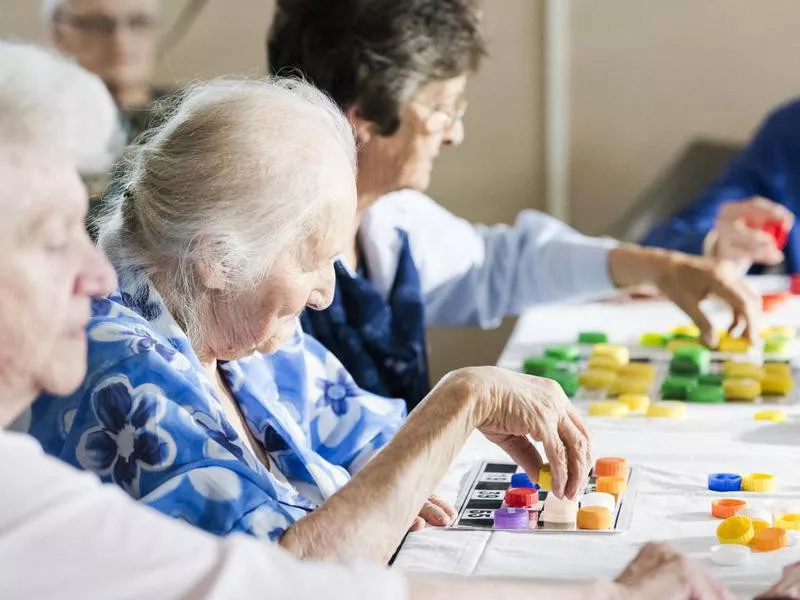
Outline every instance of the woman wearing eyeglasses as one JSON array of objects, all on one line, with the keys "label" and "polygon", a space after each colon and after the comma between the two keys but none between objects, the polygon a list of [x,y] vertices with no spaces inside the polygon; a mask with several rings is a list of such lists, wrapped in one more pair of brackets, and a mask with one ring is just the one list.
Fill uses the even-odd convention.
[{"label": "woman wearing eyeglasses", "polygon": [[154,87],[153,82],[159,47],[161,6],[160,0],[43,0],[43,15],[46,20],[52,42],[59,51],[72,57],[83,67],[99,76],[104,82],[121,110],[131,139],[148,126],[151,115],[148,107],[153,101],[166,94],[169,90]]},{"label": "woman wearing eyeglasses", "polygon": [[709,293],[720,295],[732,305],[736,321],[752,322],[752,298],[728,269],[684,255],[621,245],[613,241],[583,236],[560,222],[536,211],[522,211],[514,226],[478,227],[454,216],[423,193],[428,187],[434,162],[443,146],[459,145],[464,138],[465,86],[470,75],[477,70],[487,50],[480,29],[480,13],[474,0],[350,0],[332,3],[315,0],[280,0],[268,44],[269,64],[274,73],[290,74],[298,71],[328,93],[347,114],[358,136],[358,228],[348,252],[336,265],[337,287],[333,305],[325,311],[304,315],[304,328],[336,354],[361,386],[377,394],[404,398],[411,409],[429,390],[424,326],[474,324],[483,327],[497,327],[503,317],[539,303],[606,293],[621,287],[648,283],[655,284],[698,323],[707,342],[712,342],[713,329],[697,305]]}]

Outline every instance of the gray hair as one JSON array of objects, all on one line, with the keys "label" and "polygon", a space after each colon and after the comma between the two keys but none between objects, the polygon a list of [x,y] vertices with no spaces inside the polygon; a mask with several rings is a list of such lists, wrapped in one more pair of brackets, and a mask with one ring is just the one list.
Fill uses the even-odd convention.
[{"label": "gray hair", "polygon": [[203,336],[196,307],[207,292],[197,277],[198,260],[214,267],[214,275],[233,291],[249,287],[266,278],[280,253],[297,251],[301,241],[324,232],[326,210],[336,210],[331,190],[320,189],[320,182],[306,171],[317,165],[331,164],[326,155],[343,152],[355,176],[356,158],[353,131],[347,119],[329,98],[308,83],[292,79],[269,78],[260,80],[220,79],[191,86],[168,107],[165,120],[128,150],[119,180],[111,184],[119,192],[110,199],[110,212],[98,222],[98,242],[118,271],[145,275],[155,282],[168,307],[194,343]]},{"label": "gray hair", "polygon": [[25,144],[50,148],[74,160],[80,172],[88,174],[101,173],[110,168],[122,147],[124,140],[114,102],[102,81],[66,57],[48,49],[27,44],[0,41],[0,138],[5,143],[12,139]]},{"label": "gray hair", "polygon": [[[68,4],[69,0],[42,0],[40,13],[43,21],[46,23],[52,23],[56,18],[61,8],[66,4]],[[158,0],[157,4],[161,7],[161,0]]]}]

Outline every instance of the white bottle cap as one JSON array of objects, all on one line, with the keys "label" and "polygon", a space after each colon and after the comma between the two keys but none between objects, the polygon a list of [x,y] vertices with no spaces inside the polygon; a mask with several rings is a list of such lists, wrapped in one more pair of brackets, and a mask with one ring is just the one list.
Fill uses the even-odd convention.
[{"label": "white bottle cap", "polygon": [[613,495],[608,493],[600,492],[589,492],[582,497],[580,501],[581,507],[592,507],[594,506],[607,508],[613,515],[616,503]]},{"label": "white bottle cap", "polygon": [[773,518],[771,513],[766,510],[754,508],[744,508],[736,513],[736,516],[745,517],[753,521],[765,521],[771,528],[773,524]]},{"label": "white bottle cap", "polygon": [[723,566],[738,566],[744,564],[749,561],[751,554],[751,550],[748,546],[731,544],[717,545],[711,548],[711,559],[715,564]]}]

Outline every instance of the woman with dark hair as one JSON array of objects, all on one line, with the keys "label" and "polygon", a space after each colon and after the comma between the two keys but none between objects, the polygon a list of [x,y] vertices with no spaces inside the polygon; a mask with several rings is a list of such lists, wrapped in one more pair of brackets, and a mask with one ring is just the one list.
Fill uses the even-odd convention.
[{"label": "woman with dark hair", "polygon": [[697,323],[707,344],[714,343],[714,330],[698,304],[711,293],[720,296],[733,308],[735,327],[743,323],[745,336],[753,334],[754,300],[730,267],[684,255],[583,236],[559,221],[536,211],[522,211],[514,226],[477,227],[453,215],[423,193],[429,185],[433,163],[443,146],[460,144],[464,137],[465,87],[469,76],[478,69],[487,49],[475,0],[345,0],[334,3],[311,0],[278,0],[278,12],[269,37],[268,54],[273,73],[301,74],[330,95],[348,115],[358,138],[358,230],[347,252],[336,265],[337,287],[333,305],[323,312],[304,314],[304,328],[334,352],[363,387],[378,394],[402,397],[412,409],[429,390],[424,326],[472,324],[495,328],[504,317],[540,303],[595,296],[638,284],[654,284]]}]

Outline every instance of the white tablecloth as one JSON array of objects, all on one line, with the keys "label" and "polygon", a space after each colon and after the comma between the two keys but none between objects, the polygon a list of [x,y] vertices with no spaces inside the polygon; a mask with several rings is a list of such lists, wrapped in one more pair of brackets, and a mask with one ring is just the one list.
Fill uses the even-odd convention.
[{"label": "white tablecloth", "polygon": [[[751,598],[779,578],[782,566],[800,560],[800,547],[753,555],[749,565],[741,567],[718,567],[709,562],[709,549],[716,543],[715,530],[718,522],[710,517],[711,499],[720,496],[707,491],[707,474],[714,472],[769,472],[778,476],[778,486],[774,494],[732,494],[746,499],[751,506],[768,506],[770,502],[800,503],[800,406],[784,407],[790,418],[786,423],[756,422],[753,417],[758,408],[752,405],[703,406],[691,404],[685,421],[657,420],[635,417],[619,420],[586,417],[591,432],[596,456],[621,456],[641,467],[642,475],[630,530],[621,534],[605,536],[582,536],[573,534],[535,535],[427,529],[409,536],[395,564],[401,568],[481,576],[505,576],[563,580],[613,578],[648,540],[669,540],[676,548],[707,566],[741,598]],[[541,352],[541,344],[571,342],[581,330],[607,331],[614,342],[634,341],[643,331],[662,331],[689,321],[677,309],[665,303],[652,301],[632,304],[561,305],[541,308],[523,315],[498,364],[518,370],[524,357]],[[437,493],[454,502],[462,478],[477,460],[508,457],[476,433],[459,455]],[[800,325],[800,299],[795,299],[764,319],[765,323]],[[711,308],[715,322],[723,326],[729,315],[718,307]],[[578,404],[585,415],[585,403]]]}]

